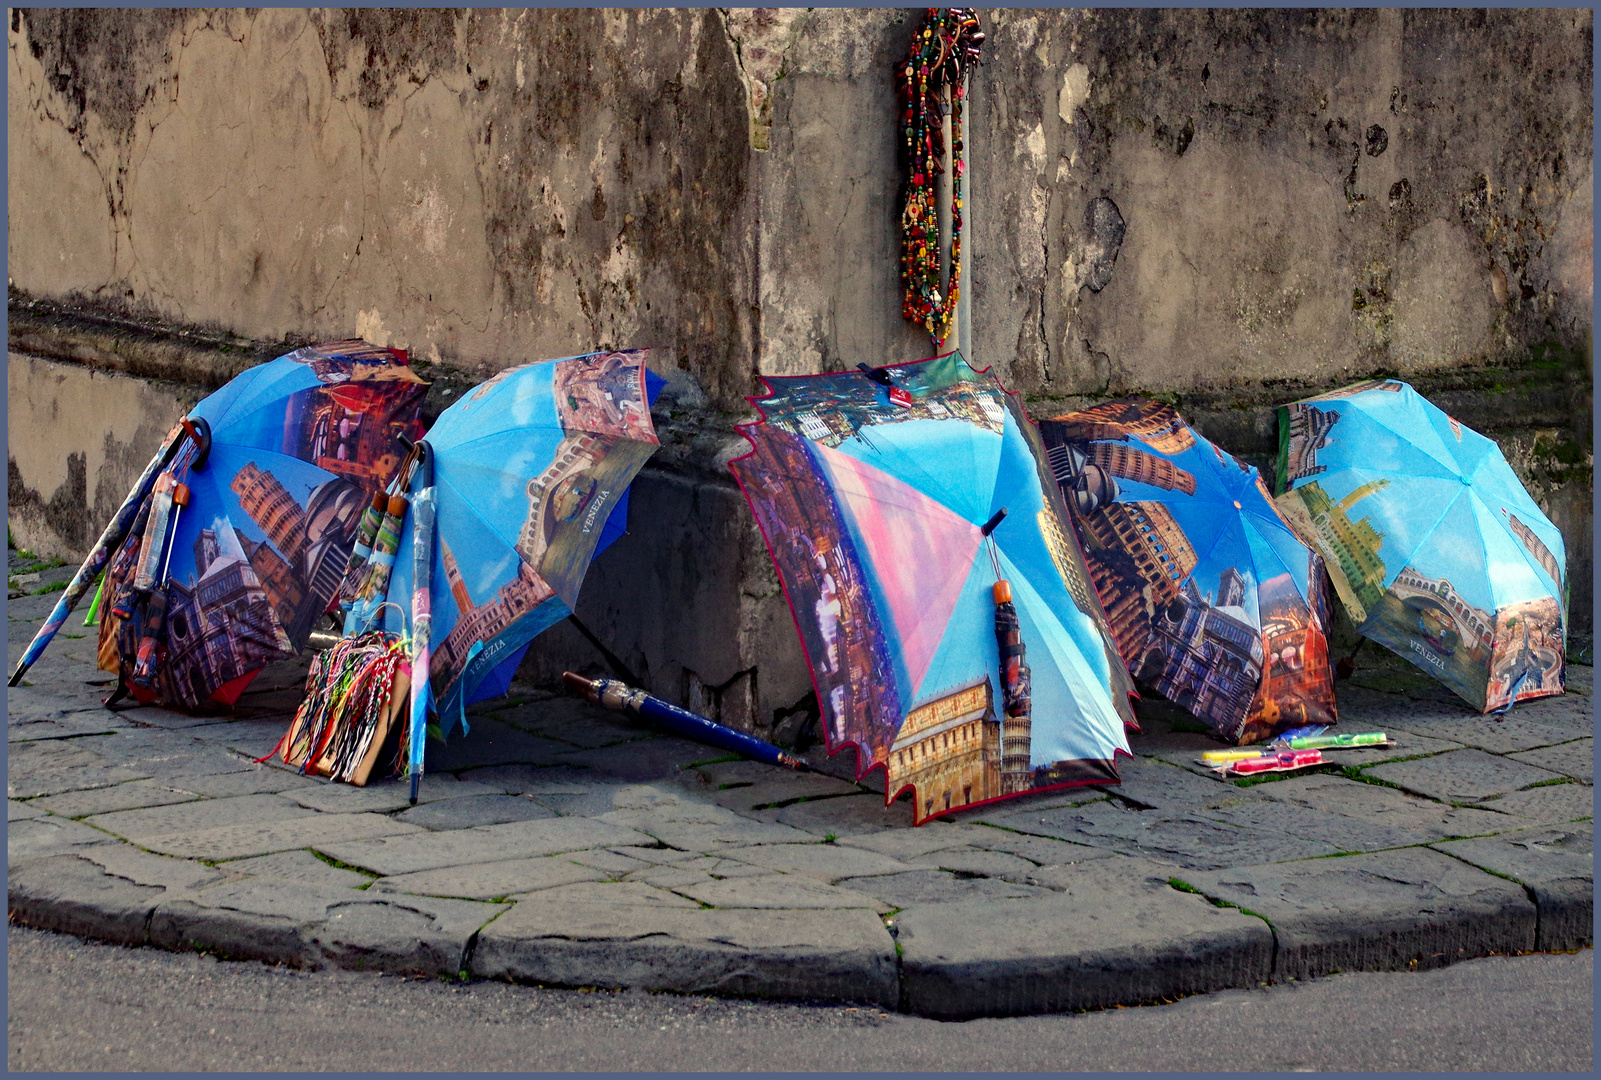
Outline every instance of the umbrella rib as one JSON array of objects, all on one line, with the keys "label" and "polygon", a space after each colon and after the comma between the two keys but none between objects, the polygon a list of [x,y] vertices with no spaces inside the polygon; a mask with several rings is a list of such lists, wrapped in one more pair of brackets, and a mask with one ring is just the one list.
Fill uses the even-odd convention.
[{"label": "umbrella rib", "polygon": [[[1514,548],[1529,567],[1537,572],[1545,570],[1520,538],[1512,531],[1509,520],[1502,515],[1497,515],[1494,507],[1491,507],[1481,494],[1469,488],[1469,492],[1483,505],[1489,517],[1497,522],[1503,532],[1512,542]],[[1563,581],[1558,580],[1554,584],[1559,593],[1563,588]],[[1487,547],[1485,553],[1487,566],[1489,556]],[[1561,603],[1562,599],[1559,595],[1556,599]]]}]

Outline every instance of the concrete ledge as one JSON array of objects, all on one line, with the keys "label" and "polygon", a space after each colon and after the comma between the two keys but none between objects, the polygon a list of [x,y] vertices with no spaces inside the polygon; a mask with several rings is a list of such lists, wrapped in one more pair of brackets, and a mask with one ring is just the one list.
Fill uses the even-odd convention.
[{"label": "concrete ledge", "polygon": [[1519,884],[1479,870],[1427,848],[1408,848],[1378,853],[1211,871],[1184,871],[1178,876],[1208,897],[1251,910],[1269,920],[1277,940],[1275,979],[1304,979],[1340,971],[1378,971],[1426,969],[1494,953],[1508,953],[1535,949],[1536,909]]},{"label": "concrete ledge", "polygon": [[166,890],[142,885],[107,874],[92,862],[75,855],[60,855],[16,864],[8,869],[8,913],[11,921],[36,928],[133,945],[149,944],[148,926],[150,914]]},{"label": "concrete ledge", "polygon": [[475,976],[554,985],[610,987],[754,997],[865,1001],[894,1009],[898,997],[894,943],[882,922],[868,910],[796,911],[684,908],[638,905],[595,905],[579,911],[560,903],[526,899],[481,931],[468,969]]},{"label": "concrete ledge", "polygon": [[204,948],[227,954],[316,968],[323,966],[413,974],[454,976],[463,969],[468,942],[481,927],[506,907],[472,901],[397,895],[368,896],[365,892],[271,879],[244,879],[158,905],[150,922],[150,943],[171,949]]},{"label": "concrete ledge", "polygon": [[1440,843],[1431,846],[1459,859],[1523,884],[1539,910],[1535,948],[1542,951],[1563,951],[1594,946],[1593,824],[1587,821],[1560,826],[1517,831],[1493,837]]},{"label": "concrete ledge", "polygon": [[968,901],[909,909],[900,916],[902,1008],[920,1015],[948,1020],[1104,1008],[1232,987],[1253,986],[1268,979],[1273,968],[1273,936],[1264,921],[1172,889],[1167,880],[1179,867],[1133,858],[1126,867],[1099,862],[1060,875],[1063,892],[1049,897],[995,902]]}]

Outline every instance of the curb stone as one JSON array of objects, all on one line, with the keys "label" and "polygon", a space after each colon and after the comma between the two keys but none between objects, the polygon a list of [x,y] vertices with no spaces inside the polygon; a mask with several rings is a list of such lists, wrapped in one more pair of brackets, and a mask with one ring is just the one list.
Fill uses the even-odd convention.
[{"label": "curb stone", "polygon": [[578,911],[562,904],[526,898],[480,932],[468,970],[475,976],[559,986],[595,986],[758,997],[865,1001],[893,1009],[899,997],[894,942],[882,921],[871,910],[789,910],[676,908],[656,905],[589,905]]},{"label": "curb stone", "polygon": [[1271,925],[1278,946],[1272,975],[1279,979],[1305,979],[1340,971],[1384,971],[1426,969],[1490,954],[1532,950],[1535,946],[1536,909],[1519,884],[1490,874],[1428,848],[1407,848],[1381,852],[1212,871],[1183,871],[1176,876],[1208,897],[1257,913]]},{"label": "curb stone", "polygon": [[1055,877],[1065,891],[1046,897],[1001,901],[966,901],[908,909],[900,915],[902,1006],[909,1012],[944,1020],[1103,1008],[1267,982],[1273,970],[1274,937],[1264,921],[1181,892],[1169,886],[1169,877],[1182,872],[1178,866],[1144,859],[1128,859],[1129,865],[1096,864],[1068,869]]}]

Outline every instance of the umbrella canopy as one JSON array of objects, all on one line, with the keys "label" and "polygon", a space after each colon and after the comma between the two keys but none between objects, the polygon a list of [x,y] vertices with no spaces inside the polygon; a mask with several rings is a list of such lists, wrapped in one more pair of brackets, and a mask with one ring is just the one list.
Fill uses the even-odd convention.
[{"label": "umbrella canopy", "polygon": [[[473,389],[442,413],[427,435],[432,460],[435,522],[430,590],[430,681],[445,735],[471,702],[503,692],[532,638],[571,613],[590,561],[624,529],[628,485],[659,444],[648,409],[661,380],[646,370],[647,350],[597,353],[512,367]],[[417,515],[409,513],[402,533],[383,615],[386,629],[405,632],[413,592]]]},{"label": "umbrella canopy", "polygon": [[1513,701],[1563,693],[1567,589],[1564,539],[1518,480],[1495,442],[1461,425],[1400,380],[1373,380],[1280,407],[1279,507],[1304,538],[1322,552],[1336,589],[1361,634],[1384,645],[1433,675],[1481,712],[1509,707]]},{"label": "umbrella canopy", "polygon": [[[886,772],[886,801],[912,786],[915,821],[1009,795],[1070,784],[1115,782],[1114,753],[1125,752],[1131,685],[1111,642],[1035,432],[1015,397],[953,353],[931,360],[860,372],[768,379],[769,396],[753,400],[765,420],[741,428],[754,450],[731,464],[772,553],[810,665],[830,754],[854,743],[859,775],[878,767]],[[1016,622],[1009,632],[1020,632],[1032,678],[1032,711],[1016,717],[1003,676],[995,586],[998,576],[1009,582]],[[1005,515],[986,542],[984,528],[1004,508]]]},{"label": "umbrella canopy", "polygon": [[1040,429],[1114,636],[1132,674],[1204,721],[1222,738],[1242,744],[1261,741],[1288,727],[1334,723],[1336,714],[1328,652],[1323,560],[1301,541],[1279,513],[1257,471],[1218,448],[1186,424],[1171,406],[1147,399],[1125,398],[1040,422]]},{"label": "umbrella canopy", "polygon": [[[188,418],[210,428],[209,452],[202,460],[193,441],[181,450],[168,473],[188,486],[191,498],[165,536],[164,572],[157,587],[164,605],[155,681],[134,696],[193,708],[208,700],[231,705],[260,668],[303,647],[316,617],[328,609],[346,569],[358,521],[373,492],[386,483],[405,453],[401,439],[421,436],[420,405],[427,386],[406,364],[405,354],[356,340],[305,347],[245,372],[195,406]],[[131,582],[142,540],[137,528],[107,569],[107,596]],[[109,617],[102,624],[102,642],[128,636],[122,620]],[[101,652],[115,670],[117,653],[128,655],[128,641]]]}]

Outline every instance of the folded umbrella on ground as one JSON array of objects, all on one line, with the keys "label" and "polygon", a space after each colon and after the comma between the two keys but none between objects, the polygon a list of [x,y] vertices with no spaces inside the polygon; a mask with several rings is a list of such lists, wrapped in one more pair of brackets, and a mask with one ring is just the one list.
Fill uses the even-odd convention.
[{"label": "folded umbrella on ground", "polygon": [[887,800],[915,788],[915,821],[1024,792],[1076,784],[1115,782],[1114,754],[1127,751],[1130,682],[1111,641],[1035,431],[1015,397],[955,355],[875,370],[768,379],[769,395],[752,399],[764,421],[740,428],[754,450],[731,464],[772,553],[811,669],[829,753],[856,745],[858,775],[884,768]]},{"label": "folded umbrella on ground", "polygon": [[1148,399],[1124,398],[1039,422],[1054,474],[1065,496],[1096,590],[1132,675],[1206,722],[1217,736],[1235,743],[1258,743],[1289,727],[1334,723],[1336,713],[1328,646],[1326,598],[1322,558],[1299,539],[1278,511],[1256,470],[1216,447],[1188,425],[1171,406]]},{"label": "folded umbrella on ground", "polygon": [[1361,634],[1390,648],[1439,680],[1481,712],[1506,711],[1515,701],[1563,693],[1567,594],[1564,539],[1522,485],[1494,441],[1462,425],[1398,379],[1367,381],[1280,407],[1279,507],[1305,540],[1321,551],[1338,594]]}]

